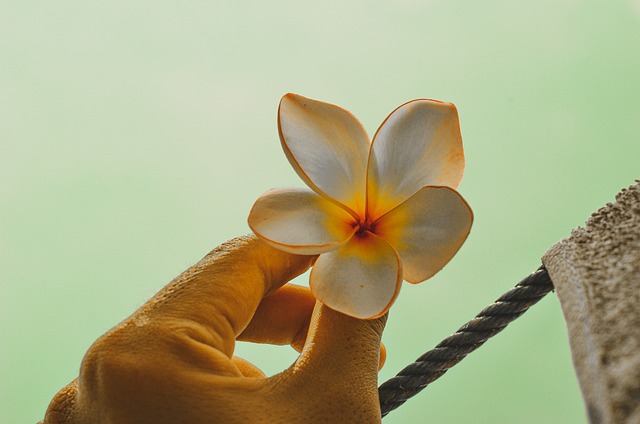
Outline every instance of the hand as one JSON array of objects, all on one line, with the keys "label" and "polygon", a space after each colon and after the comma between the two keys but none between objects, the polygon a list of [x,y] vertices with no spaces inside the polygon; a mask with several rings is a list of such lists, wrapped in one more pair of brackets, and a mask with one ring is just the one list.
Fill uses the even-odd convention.
[{"label": "hand", "polygon": [[[253,236],[245,236],[230,241],[220,246],[168,285],[128,318],[96,341],[84,356],[79,376],[55,396],[46,413],[44,424],[155,423],[377,423],[381,422],[377,387],[377,375],[380,359],[380,339],[387,317],[365,321],[343,315],[317,303],[307,288],[284,284],[310,267],[316,257],[291,255],[272,248]],[[282,373],[267,378],[255,365],[233,355],[236,340],[277,344],[289,344],[301,353],[296,362]]]}]

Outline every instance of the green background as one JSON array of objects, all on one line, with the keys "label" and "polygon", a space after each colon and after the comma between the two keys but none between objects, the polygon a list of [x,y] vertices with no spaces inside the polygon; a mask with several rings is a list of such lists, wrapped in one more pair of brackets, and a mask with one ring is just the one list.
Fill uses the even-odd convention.
[{"label": "green background", "polygon": [[[475,211],[475,223],[468,241],[448,266],[430,281],[416,286],[405,285],[392,311],[384,337],[389,359],[379,378],[383,382],[454,330],[539,265],[539,256],[640,175],[640,48],[640,1],[361,1],[267,1],[213,2],[126,1],[2,1],[0,8],[0,424],[32,423],[42,418],[51,397],[76,375],[84,352],[96,338],[133,311],[162,286],[221,242],[249,231],[245,221],[253,201],[268,188],[302,184],[281,153],[276,127],[276,108],[286,91],[337,104],[357,114],[371,134],[390,111],[405,101],[424,96],[456,103],[459,110],[467,160],[466,174],[459,189]],[[570,356],[564,323],[556,296],[550,296],[427,389],[385,419],[386,423],[583,423],[585,415]],[[238,352],[274,374],[296,359],[291,348],[239,345]]]}]

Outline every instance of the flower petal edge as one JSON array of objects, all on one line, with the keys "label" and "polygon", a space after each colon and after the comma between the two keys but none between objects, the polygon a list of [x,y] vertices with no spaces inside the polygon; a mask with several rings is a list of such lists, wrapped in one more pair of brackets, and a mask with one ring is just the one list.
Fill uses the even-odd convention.
[{"label": "flower petal edge", "polygon": [[248,218],[248,225],[254,233],[267,243],[279,249],[295,254],[309,255],[318,254],[334,250],[347,243],[356,230],[350,223],[352,217],[343,209],[307,188],[280,188],[269,190],[257,199],[252,208]]},{"label": "flower petal edge", "polygon": [[290,93],[282,97],[278,110],[278,129],[282,147],[288,160],[298,175],[311,189],[328,199],[346,206],[354,217],[364,213],[366,190],[366,169],[370,146],[369,137],[359,120],[350,112],[337,106]]},{"label": "flower petal edge", "polygon": [[400,106],[390,113],[380,126],[373,138],[367,165],[367,203],[368,213],[375,217],[380,216],[401,203],[425,186],[446,186],[456,189],[464,173],[465,161],[458,115],[455,104],[426,99],[416,99]]},{"label": "flower petal edge", "polygon": [[449,187],[426,186],[422,188],[407,200],[381,217],[376,224],[376,233],[395,248],[403,263],[405,280],[414,284],[421,282],[433,276],[452,259],[461,247],[468,236],[473,222],[473,212],[464,198],[455,190]]},{"label": "flower petal edge", "polygon": [[311,291],[317,299],[332,309],[353,317],[363,319],[372,319],[382,316],[387,312],[398,296],[402,282],[402,264],[396,251],[386,241],[371,233],[356,234],[347,244],[336,250],[320,255],[313,268],[309,279]]}]

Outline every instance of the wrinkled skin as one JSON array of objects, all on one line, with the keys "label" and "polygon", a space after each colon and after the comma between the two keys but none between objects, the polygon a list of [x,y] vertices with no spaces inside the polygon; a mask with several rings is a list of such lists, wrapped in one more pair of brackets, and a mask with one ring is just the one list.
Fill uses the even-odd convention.
[{"label": "wrinkled skin", "polygon": [[[306,288],[284,284],[307,269],[316,258],[312,256],[296,256],[273,249],[253,236],[244,236],[223,244],[164,288],[132,315],[100,338],[90,347],[83,360],[79,376],[54,397],[46,413],[44,424],[213,423],[376,423],[381,422],[377,386],[377,375],[380,358],[380,340],[387,316],[372,320],[360,320],[338,313],[316,302]],[[301,353],[297,361],[286,371],[268,378],[254,365],[233,355],[235,340],[277,344],[289,344]]]}]

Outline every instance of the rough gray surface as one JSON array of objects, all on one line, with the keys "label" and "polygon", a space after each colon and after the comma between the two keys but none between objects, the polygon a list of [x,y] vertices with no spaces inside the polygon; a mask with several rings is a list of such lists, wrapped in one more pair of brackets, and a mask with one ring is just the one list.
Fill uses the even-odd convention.
[{"label": "rough gray surface", "polygon": [[543,258],[559,297],[568,329],[573,359],[591,423],[640,423],[640,180],[628,189],[623,189],[616,197],[616,202],[608,204],[589,217],[585,227],[574,228],[569,238],[563,240],[549,249]]}]

